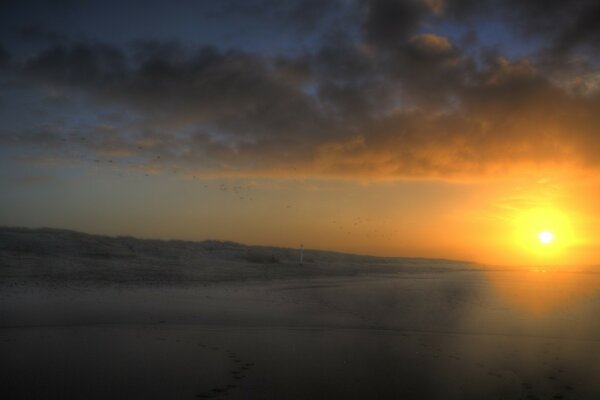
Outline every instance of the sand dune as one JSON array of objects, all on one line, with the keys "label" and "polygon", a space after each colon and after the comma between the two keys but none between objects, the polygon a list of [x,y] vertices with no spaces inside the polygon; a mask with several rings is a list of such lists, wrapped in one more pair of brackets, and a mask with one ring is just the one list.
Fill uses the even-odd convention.
[{"label": "sand dune", "polygon": [[169,283],[210,282],[334,276],[352,276],[358,274],[367,274],[409,272],[428,272],[465,269],[471,267],[470,263],[458,261],[409,258],[375,257],[305,249],[302,267],[299,262],[299,250],[295,249],[244,245],[232,242],[208,241],[204,242],[144,240],[131,237],[111,237],[54,229],[0,228],[0,259],[2,263],[0,273],[4,280],[51,281],[59,282],[74,281],[91,284],[112,283]]}]

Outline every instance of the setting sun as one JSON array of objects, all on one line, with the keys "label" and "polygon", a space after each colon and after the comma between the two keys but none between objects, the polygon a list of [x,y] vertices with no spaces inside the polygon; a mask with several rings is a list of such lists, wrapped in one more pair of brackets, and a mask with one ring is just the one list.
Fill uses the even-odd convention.
[{"label": "setting sun", "polygon": [[547,231],[543,231],[538,234],[538,238],[541,244],[547,245],[548,244],[552,243],[554,239],[554,234],[551,232]]},{"label": "setting sun", "polygon": [[541,262],[545,264],[553,264],[562,263],[569,255],[569,249],[573,246],[575,239],[571,219],[567,212],[553,208],[525,209],[517,213],[513,221],[514,227],[514,239],[515,243],[521,250],[521,254],[523,262],[528,263],[536,263]]}]

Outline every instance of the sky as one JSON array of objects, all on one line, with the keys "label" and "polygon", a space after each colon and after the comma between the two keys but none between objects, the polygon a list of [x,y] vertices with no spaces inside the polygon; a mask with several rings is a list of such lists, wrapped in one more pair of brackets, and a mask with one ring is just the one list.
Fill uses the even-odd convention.
[{"label": "sky", "polygon": [[[463,259],[487,264],[534,265],[600,264],[600,3],[595,0],[315,0],[125,1],[25,0],[0,3],[0,225],[63,228],[103,234],[190,240],[215,239],[276,246],[317,248],[376,255]],[[543,231],[552,234],[552,243],[539,242]]]}]

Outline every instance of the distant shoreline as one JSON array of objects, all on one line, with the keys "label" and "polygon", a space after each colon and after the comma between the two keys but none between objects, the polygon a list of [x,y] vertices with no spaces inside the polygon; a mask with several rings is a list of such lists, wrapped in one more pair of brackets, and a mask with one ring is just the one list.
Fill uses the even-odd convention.
[{"label": "distant shoreline", "polygon": [[303,264],[299,264],[299,249],[263,246],[250,246],[232,242],[209,240],[198,242],[175,240],[138,239],[133,237],[96,235],[67,230],[47,228],[34,229],[15,227],[0,227],[0,276],[4,284],[11,281],[52,282],[58,283],[69,282],[102,284],[106,283],[137,284],[193,284],[241,281],[354,276],[358,275],[444,272],[476,269],[473,263],[449,260],[400,257],[378,257],[319,250],[304,249]]}]

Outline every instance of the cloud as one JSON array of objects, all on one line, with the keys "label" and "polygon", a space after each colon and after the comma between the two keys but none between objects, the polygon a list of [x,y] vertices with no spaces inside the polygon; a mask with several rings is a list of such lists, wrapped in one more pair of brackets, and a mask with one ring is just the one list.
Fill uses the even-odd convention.
[{"label": "cloud", "polygon": [[[565,66],[572,60],[567,53],[584,45],[593,46],[594,28],[582,23],[581,33],[568,32],[584,10],[593,13],[592,3],[576,0],[572,15],[564,21],[554,1],[544,11],[530,1],[510,9],[498,2],[365,0],[358,2],[359,25],[327,33],[315,46],[297,54],[272,54],[210,46],[189,46],[176,41],[145,40],[121,46],[97,41],[52,45],[9,68],[22,82],[41,91],[57,91],[82,100],[88,110],[97,116],[76,124],[38,124],[7,136],[22,145],[42,146],[57,156],[72,145],[83,151],[86,159],[109,158],[128,164],[152,165],[153,171],[181,168],[209,174],[333,177],[383,179],[477,177],[524,168],[551,167],[599,168],[600,138],[595,127],[600,126],[597,69],[592,51],[585,68],[556,70],[548,67],[550,52]],[[499,49],[472,52],[434,28],[436,21],[467,21],[482,18],[496,10],[515,15],[514,29],[522,35],[546,35],[538,28],[555,22],[557,29],[535,52],[518,58],[503,55]],[[310,25],[322,5],[304,0],[297,16]],[[262,1],[246,12],[266,12],[271,3]],[[108,120],[107,110],[125,117]],[[70,140],[71,131],[87,140]],[[526,30],[523,20],[532,23]],[[570,43],[560,49],[559,42]]]},{"label": "cloud", "polygon": [[370,44],[387,48],[393,48],[404,41],[408,37],[418,28],[422,19],[427,13],[431,11],[427,3],[416,0],[403,0],[399,1],[391,0],[367,0],[363,2],[365,17],[363,26],[365,38]]},{"label": "cloud", "polygon": [[545,1],[523,1],[511,0],[508,5],[510,12],[516,17],[515,22],[516,27],[526,34],[532,34],[546,36],[551,39],[550,44],[555,51],[564,52],[570,51],[581,45],[586,44],[598,46],[598,37],[600,30],[597,22],[600,17],[600,4],[592,0],[581,0],[567,1],[561,0]]},{"label": "cloud", "polygon": [[45,44],[50,44],[63,43],[69,41],[69,39],[66,35],[56,32],[51,31],[46,29],[42,26],[38,25],[28,25],[18,29],[17,31],[21,38],[27,41]]},{"label": "cloud", "polygon": [[420,34],[412,37],[409,42],[411,43],[422,52],[431,54],[435,55],[440,54],[447,54],[453,52],[453,46],[448,39],[438,35],[432,34]]},{"label": "cloud", "polygon": [[10,59],[10,54],[0,42],[0,70],[7,67],[9,63]]},{"label": "cloud", "polygon": [[551,57],[553,61],[559,63],[566,60],[565,56],[584,47],[588,48],[597,53],[600,35],[600,4],[594,0],[553,0],[547,1],[531,0],[446,0],[441,8],[445,17],[463,22],[473,22],[480,21],[484,23],[491,20],[500,20],[522,39],[536,38],[542,41],[542,45],[547,56]]},{"label": "cloud", "polygon": [[598,22],[600,21],[600,5],[596,2],[590,2],[579,8],[576,18],[569,22],[567,26],[555,37],[553,45],[553,51],[561,53],[568,52],[581,46],[589,46],[595,50],[599,50],[600,36],[600,27]]}]

